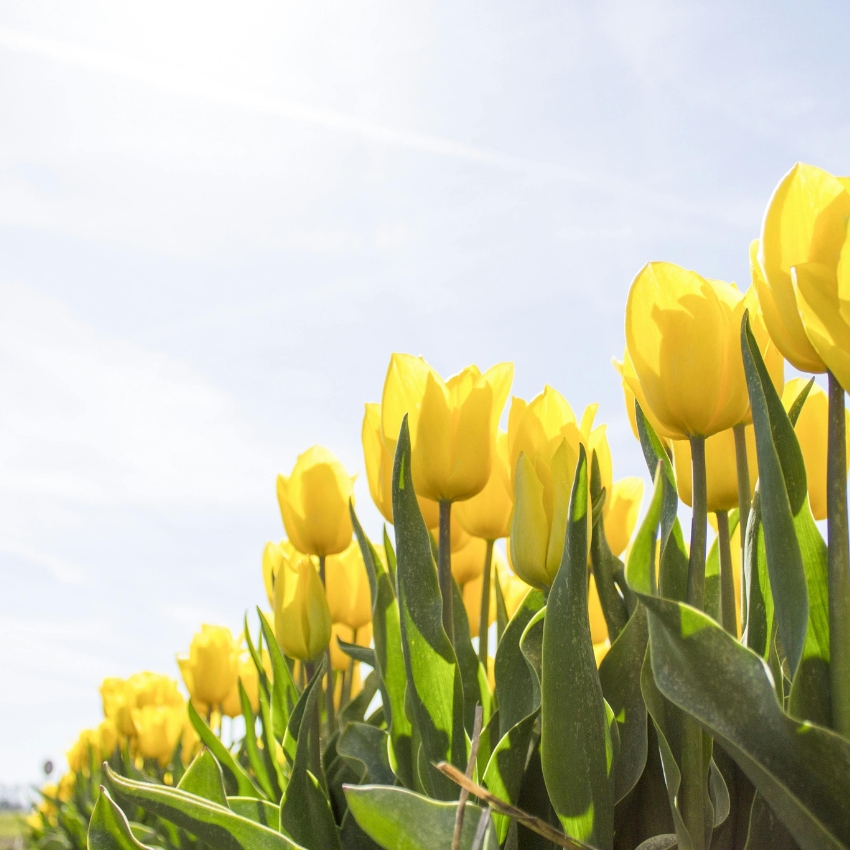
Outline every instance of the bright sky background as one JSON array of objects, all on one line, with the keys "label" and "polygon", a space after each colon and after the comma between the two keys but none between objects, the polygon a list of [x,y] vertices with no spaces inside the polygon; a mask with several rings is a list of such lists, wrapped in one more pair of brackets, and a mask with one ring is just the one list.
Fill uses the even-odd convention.
[{"label": "bright sky background", "polygon": [[243,611],[263,601],[259,558],[265,541],[282,536],[273,480],[313,443],[327,444],[359,478],[358,507],[373,534],[381,527],[365,486],[359,435],[364,401],[378,401],[390,352],[421,353],[446,376],[470,362],[516,361],[515,393],[529,399],[548,381],[567,396],[577,412],[594,400],[609,428],[617,476],[644,473],[609,358],[622,353],[624,300],[630,281],[646,260],[665,259],[748,286],[747,250],[774,185],[797,159],[840,173],[850,172],[848,8],[844,3],[712,2],[613,0],[542,2],[293,2],[7,0],[0,9],[0,733],[0,782],[37,781],[43,758],[59,758],[81,727],[99,722],[99,680],[147,668],[178,675],[173,659],[203,620],[238,627]]}]

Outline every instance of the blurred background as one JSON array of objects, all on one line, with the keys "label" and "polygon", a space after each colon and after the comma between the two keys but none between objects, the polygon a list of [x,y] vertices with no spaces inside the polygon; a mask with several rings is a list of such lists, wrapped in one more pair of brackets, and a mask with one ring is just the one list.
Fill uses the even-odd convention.
[{"label": "blurred background", "polygon": [[550,382],[580,411],[595,400],[608,427],[617,477],[645,472],[610,359],[622,354],[624,296],[643,263],[663,258],[748,287],[747,251],[773,187],[797,159],[843,174],[850,172],[850,114],[846,109],[848,7],[841,3],[719,2],[616,0],[540,2],[189,1],[5,0],[0,15],[0,784],[35,782],[47,757],[59,763],[80,728],[98,723],[100,679],[148,668],[178,676],[174,657],[203,621],[239,627],[243,612],[264,600],[259,562],[264,542],[282,537],[274,483],[312,443],[327,444],[358,477],[358,509],[373,535],[381,528],[367,491],[360,442],[363,402],[378,400],[391,351],[421,354],[446,376],[469,363],[516,362],[515,394],[529,399]]}]

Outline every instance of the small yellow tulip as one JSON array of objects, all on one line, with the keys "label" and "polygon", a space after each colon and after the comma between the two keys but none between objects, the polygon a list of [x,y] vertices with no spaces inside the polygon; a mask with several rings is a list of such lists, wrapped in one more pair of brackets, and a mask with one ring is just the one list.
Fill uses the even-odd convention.
[{"label": "small yellow tulip", "polygon": [[193,701],[207,706],[218,707],[235,686],[237,676],[239,651],[230,628],[203,624],[200,631],[192,639],[188,655],[178,655],[177,660],[185,684]]},{"label": "small yellow tulip", "polygon": [[332,622],[344,624],[357,631],[371,621],[372,612],[371,603],[371,592],[367,572],[359,544],[355,541],[342,553],[328,558],[325,567],[325,590]]},{"label": "small yellow tulip", "polygon": [[76,776],[73,771],[69,771],[60,778],[57,789],[57,795],[59,800],[63,802],[68,802],[74,794],[76,786]]},{"label": "small yellow tulip", "polygon": [[317,571],[312,562],[305,556],[299,560],[292,570],[285,570],[279,574],[275,586],[275,633],[282,651],[291,658],[306,661],[315,659],[328,647],[331,633],[331,618],[326,595]]},{"label": "small yellow tulip", "polygon": [[350,544],[353,532],[349,512],[349,502],[352,498],[353,480],[333,453],[321,446],[314,446],[299,456],[289,478],[279,475],[277,479],[277,493],[283,523],[290,541],[299,552],[322,557],[342,552]]},{"label": "small yellow tulip", "polygon": [[635,528],[644,492],[644,483],[642,479],[634,477],[621,479],[614,483],[610,492],[606,497],[607,511],[604,515],[604,527],[606,540],[612,553],[618,557],[626,550]]},{"label": "small yellow tulip", "polygon": [[458,585],[462,586],[482,575],[485,561],[487,545],[486,541],[480,538],[470,538],[469,542],[461,549],[453,554],[451,567],[454,580]]},{"label": "small yellow tulip", "polygon": [[[802,452],[806,470],[810,506],[815,519],[822,520],[827,518],[827,445],[828,397],[825,391],[817,385],[813,385],[796,422],[795,431]],[[786,410],[792,406],[807,382],[799,377],[787,382],[782,398]],[[850,460],[850,411],[845,411],[846,432],[848,449],[847,456]]]},{"label": "small yellow tulip", "polygon": [[96,765],[101,759],[101,751],[98,738],[97,730],[87,729],[80,732],[77,739],[70,749],[66,751],[66,760],[71,771],[76,772],[87,772],[93,760]]},{"label": "small yellow tulip", "polygon": [[840,380],[847,348],[842,349],[850,335],[839,299],[836,272],[846,235],[846,222],[850,212],[850,197],[845,179],[835,177],[822,169],[798,163],[782,179],[770,199],[763,221],[757,257],[758,276],[754,275],[768,328],[775,343],[786,358],[799,370],[818,373],[830,368]]},{"label": "small yellow tulip", "polygon": [[[479,574],[462,585],[461,592],[468,619],[471,637],[478,637],[479,633],[483,583],[483,569]],[[490,598],[488,608],[488,621],[491,625],[497,618],[496,586],[495,582],[491,579],[490,588]],[[494,547],[492,565],[495,570],[495,576],[501,576],[507,569],[504,555],[499,549]],[[514,576],[516,582],[523,585],[522,590],[523,596],[528,588]],[[502,586],[502,591],[508,609],[506,589]],[[500,584],[507,585],[510,579],[502,582],[500,578]]]},{"label": "small yellow tulip", "polygon": [[[259,675],[252,657],[244,652],[239,659],[237,673],[238,680],[221,704],[221,710],[223,715],[233,718],[242,715],[241,699],[238,684],[240,680],[248,696],[252,711],[256,714],[259,709]],[[268,652],[264,650],[262,654],[263,666],[267,675],[271,677],[271,660]]]},{"label": "small yellow tulip", "polygon": [[508,436],[506,432],[499,431],[497,435],[490,478],[482,491],[468,500],[458,503],[453,513],[462,527],[469,535],[487,540],[494,540],[508,536],[510,529],[509,525],[513,504],[513,492],[508,447]]},{"label": "small yellow tulip", "polygon": [[408,415],[412,449],[411,471],[415,489],[418,494],[434,501],[463,501],[482,491],[490,476],[493,448],[498,421],[509,391],[513,376],[513,365],[509,363],[498,364],[483,374],[473,365],[445,381],[423,359],[394,353],[387,372],[381,404],[383,439],[388,451],[393,455],[404,414]]},{"label": "small yellow tulip", "polygon": [[273,606],[274,592],[274,582],[278,572],[283,565],[290,563],[297,552],[289,541],[284,539],[278,544],[271,542],[267,542],[264,548],[262,559],[262,566],[264,586],[270,606]]},{"label": "small yellow tulip", "polygon": [[648,406],[669,437],[683,440],[693,436],[707,437],[738,424],[746,417],[749,405],[740,346],[740,324],[744,309],[743,299],[734,287],[715,281],[706,280],[696,273],[668,263],[650,263],[639,272],[631,286],[626,309],[626,330],[627,346],[639,384],[630,384],[637,397],[642,390]]},{"label": "small yellow tulip", "polygon": [[145,758],[156,759],[162,768],[169,763],[182,736],[185,723],[185,709],[168,706],[147,705],[133,710],[133,721],[137,731],[135,741],[137,752]]},{"label": "small yellow tulip", "polygon": [[333,624],[331,633],[330,648],[331,663],[333,670],[340,672],[349,669],[352,660],[339,646],[337,638],[349,643],[355,643],[359,646],[368,647],[372,639],[372,627],[370,622],[355,631],[344,623],[338,622]]},{"label": "small yellow tulip", "polygon": [[[736,451],[734,434],[731,429],[714,435],[706,440],[705,448],[706,460],[707,508],[708,512],[725,511],[738,507],[738,485]],[[689,507],[692,503],[692,461],[690,444],[686,441],[673,441],[673,456],[677,488],[680,499]],[[745,429],[751,496],[754,494],[758,473],[755,437],[753,427],[749,424]]]}]

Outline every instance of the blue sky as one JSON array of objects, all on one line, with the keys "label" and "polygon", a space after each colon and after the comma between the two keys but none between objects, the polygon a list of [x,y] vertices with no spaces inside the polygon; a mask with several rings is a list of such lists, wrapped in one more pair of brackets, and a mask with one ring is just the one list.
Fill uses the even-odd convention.
[{"label": "blue sky", "polygon": [[579,410],[594,400],[608,425],[617,476],[644,473],[609,359],[623,350],[623,302],[632,277],[647,260],[665,259],[748,286],[747,252],[774,184],[797,159],[840,173],[850,172],[850,117],[846,105],[848,7],[833,3],[691,3],[678,0],[523,3],[489,2],[102,2],[26,0],[0,8],[0,463],[0,783],[36,780],[44,757],[59,757],[80,727],[98,722],[100,679],[148,668],[178,675],[173,660],[202,620],[238,626],[243,611],[263,601],[259,558],[265,541],[282,535],[273,482],[312,443],[327,444],[356,473],[359,511],[373,533],[381,527],[366,491],[359,438],[363,402],[378,401],[390,352],[420,353],[446,375],[471,362],[516,361],[515,393],[528,399],[550,382]]}]

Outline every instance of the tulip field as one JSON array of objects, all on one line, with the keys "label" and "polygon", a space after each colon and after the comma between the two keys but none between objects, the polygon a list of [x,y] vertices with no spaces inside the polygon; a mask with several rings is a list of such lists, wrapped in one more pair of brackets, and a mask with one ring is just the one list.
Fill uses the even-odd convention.
[{"label": "tulip field", "polygon": [[[850,848],[850,549],[848,545],[846,389],[850,387],[850,180],[798,163],[780,182],[766,207],[761,233],[748,249],[753,284],[746,291],[668,263],[651,261],[635,275],[625,307],[625,352],[614,364],[649,479],[616,478],[604,424],[596,423],[596,404],[577,416],[562,393],[548,385],[529,401],[511,396],[514,365],[470,366],[445,380],[422,357],[392,354],[379,402],[366,404],[361,436],[370,495],[386,522],[381,537],[366,537],[352,495],[352,477],[330,449],[309,447],[276,482],[284,539],[256,547],[268,598],[245,615],[242,633],[206,623],[176,657],[176,670],[105,679],[101,687],[103,716],[68,749],[68,773],[44,788],[27,821],[30,843],[42,850],[287,850],[542,850],[548,848],[731,850]],[[810,376],[825,375],[825,391]]]}]

